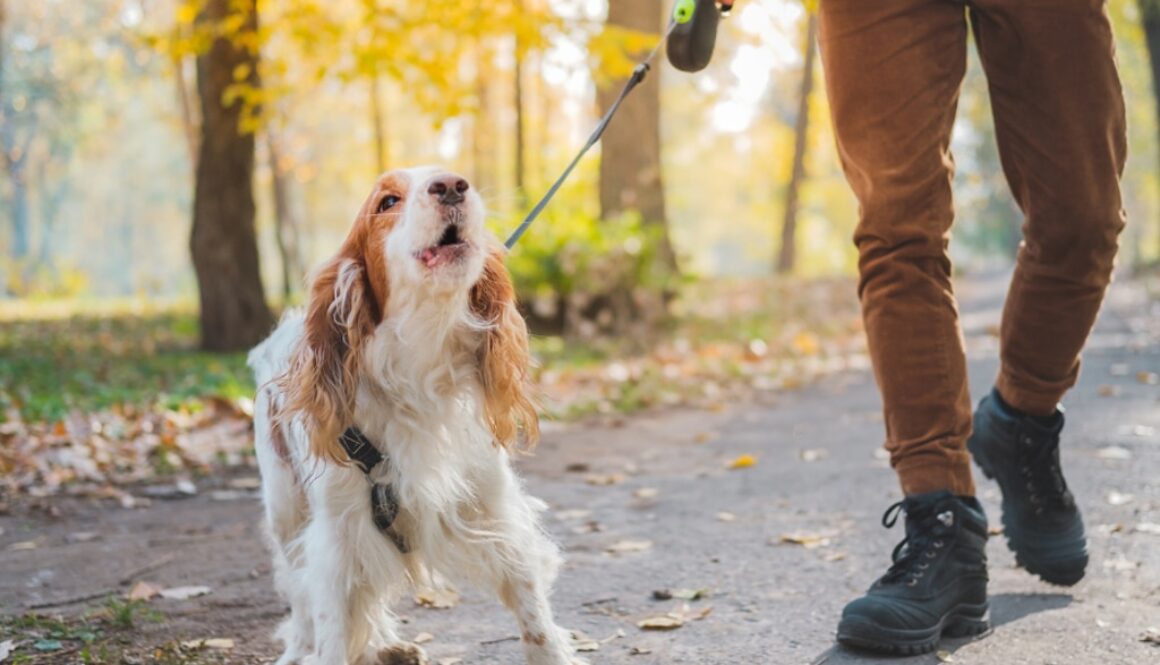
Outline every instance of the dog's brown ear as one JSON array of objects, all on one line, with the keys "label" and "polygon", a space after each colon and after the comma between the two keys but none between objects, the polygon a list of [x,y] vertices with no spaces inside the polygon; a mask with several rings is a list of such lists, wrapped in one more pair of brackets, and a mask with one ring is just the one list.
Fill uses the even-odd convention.
[{"label": "dog's brown ear", "polygon": [[517,309],[514,288],[505,267],[503,249],[494,248],[486,260],[483,276],[472,289],[472,306],[475,314],[493,326],[487,331],[479,356],[479,371],[484,394],[486,418],[498,444],[510,449],[521,443],[519,433],[523,432],[522,443],[531,449],[538,441],[540,433],[536,404],[530,393],[529,372],[532,363],[528,345],[528,334],[525,322]]},{"label": "dog's brown ear", "polygon": [[344,464],[350,461],[337,439],[352,422],[359,377],[358,366],[363,345],[373,332],[379,320],[379,309],[361,254],[349,239],[340,254],[325,264],[314,277],[304,323],[304,334],[291,360],[290,370],[278,380],[287,398],[285,413],[302,415],[310,436],[312,453],[319,458]]}]

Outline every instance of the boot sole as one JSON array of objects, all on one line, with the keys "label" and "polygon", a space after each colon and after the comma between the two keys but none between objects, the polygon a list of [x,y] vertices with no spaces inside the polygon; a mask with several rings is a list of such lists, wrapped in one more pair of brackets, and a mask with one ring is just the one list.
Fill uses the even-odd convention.
[{"label": "boot sole", "polygon": [[973,637],[984,633],[991,629],[988,614],[988,603],[980,605],[960,605],[942,619],[939,624],[929,629],[903,630],[886,628],[865,620],[843,620],[839,625],[837,641],[843,645],[855,649],[885,654],[905,656],[924,654],[936,650],[941,637]]},{"label": "boot sole", "polygon": [[[1016,538],[1011,535],[1015,531],[1004,506],[1001,517],[1007,548],[1015,554],[1017,564],[1046,583],[1063,587],[1070,587],[1082,580],[1085,575],[1088,557],[1082,549],[1074,553],[1074,557],[1065,558],[1061,561],[1047,562],[1028,556]],[[1006,496],[1007,491],[997,479],[985,453],[976,446],[970,446],[968,441],[968,449],[974,461],[986,478],[999,484],[1001,492]]]}]

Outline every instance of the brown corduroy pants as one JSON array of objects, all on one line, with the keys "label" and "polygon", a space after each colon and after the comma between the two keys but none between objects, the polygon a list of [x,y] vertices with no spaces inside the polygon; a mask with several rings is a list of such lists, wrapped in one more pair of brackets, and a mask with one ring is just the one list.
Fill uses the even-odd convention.
[{"label": "brown corduroy pants", "polygon": [[1025,215],[1024,236],[1001,325],[1001,369],[996,386],[1006,402],[1030,415],[1049,415],[1078,377],[1080,351],[1090,332],[1110,279],[1124,218],[1119,187],[1126,151],[1125,109],[1114,57],[1113,35],[1101,0],[820,0],[820,44],[842,167],[861,205],[855,241],[859,251],[860,295],[871,356],[884,404],[888,450],[906,495],[945,489],[964,496],[974,492],[965,443],[971,431],[971,409],[964,352],[947,251],[953,217],[951,188],[953,162],[949,147],[959,93],[966,66],[968,25],[973,29],[989,85],[1002,164],[1014,197]]}]

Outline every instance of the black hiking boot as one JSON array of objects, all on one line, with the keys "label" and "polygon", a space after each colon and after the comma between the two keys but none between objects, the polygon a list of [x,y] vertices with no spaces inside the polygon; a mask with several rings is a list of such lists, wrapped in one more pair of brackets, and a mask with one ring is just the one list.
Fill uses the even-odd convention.
[{"label": "black hiking boot", "polygon": [[942,636],[960,637],[981,634],[989,629],[986,561],[987,521],[982,507],[975,498],[956,497],[945,490],[906,498],[887,509],[882,521],[888,529],[896,523],[900,511],[906,514],[906,537],[892,553],[893,566],[871,586],[866,595],[851,602],[844,609],[837,633],[838,642],[849,647],[899,655],[921,654],[934,650]]},{"label": "black hiking boot", "polygon": [[1015,554],[1019,564],[1048,583],[1071,586],[1083,578],[1088,560],[1084,527],[1081,516],[1061,471],[1059,445],[1064,416],[1060,410],[1047,419],[1020,415],[1005,403],[996,391],[981,401],[974,417],[974,433],[968,442],[968,448],[977,464],[986,476],[997,481],[1002,492],[1002,522],[1009,547]]}]

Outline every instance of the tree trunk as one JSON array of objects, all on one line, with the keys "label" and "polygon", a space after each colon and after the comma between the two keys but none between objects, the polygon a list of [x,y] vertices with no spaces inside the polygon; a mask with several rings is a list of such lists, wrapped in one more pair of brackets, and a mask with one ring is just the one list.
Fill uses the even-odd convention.
[{"label": "tree trunk", "polygon": [[284,301],[289,301],[295,286],[302,277],[302,263],[300,259],[299,225],[292,201],[291,188],[292,180],[287,177],[287,171],[283,162],[280,136],[271,128],[266,129],[267,150],[272,183],[274,207],[275,235],[282,271],[282,292]]},{"label": "tree trunk", "polygon": [[196,171],[199,146],[198,125],[186,75],[186,59],[181,56],[173,56],[172,61],[177,99],[182,123],[183,133],[185,137],[191,165],[194,171]]},{"label": "tree trunk", "polygon": [[810,103],[814,85],[814,73],[816,54],[817,13],[809,12],[807,18],[807,25],[800,90],[798,113],[795,124],[795,139],[791,177],[787,188],[785,210],[781,231],[781,244],[776,269],[779,274],[789,274],[793,272],[796,262],[796,234],[800,197],[800,190],[805,177],[805,161],[808,145],[808,137],[810,122]]},{"label": "tree trunk", "polygon": [[1157,119],[1157,128],[1160,133],[1160,0],[1138,0],[1145,40],[1150,61],[1154,95],[1154,112]]},{"label": "tree trunk", "polygon": [[[601,219],[609,219],[631,210],[640,213],[643,224],[658,228],[660,259],[670,271],[677,272],[677,262],[668,231],[661,163],[660,102],[660,66],[654,66],[648,77],[625,102],[603,136],[599,183]],[[664,30],[664,7],[661,0],[610,0],[607,25],[658,35]],[[602,113],[606,112],[622,90],[625,80],[620,79],[598,89],[598,102]],[[644,50],[630,55],[634,61],[642,59],[648,53]]]},{"label": "tree trunk", "polygon": [[473,186],[486,197],[491,194],[495,185],[495,165],[496,143],[491,120],[492,91],[492,80],[491,51],[480,43],[477,48],[475,85],[478,105],[472,128],[472,174]]},{"label": "tree trunk", "polygon": [[[202,349],[213,351],[239,351],[253,346],[268,334],[274,321],[264,299],[255,229],[255,207],[252,184],[255,154],[255,138],[253,132],[243,132],[239,124],[244,110],[242,99],[232,99],[227,106],[223,96],[240,67],[249,67],[247,85],[258,86],[258,53],[237,43],[228,36],[219,36],[198,60],[198,83],[202,120],[202,130],[197,163],[190,248],[199,286]],[[257,30],[257,0],[207,0],[199,21],[217,26],[230,17],[240,19],[243,31],[251,33]]]}]

